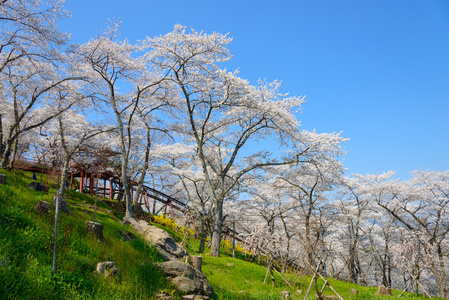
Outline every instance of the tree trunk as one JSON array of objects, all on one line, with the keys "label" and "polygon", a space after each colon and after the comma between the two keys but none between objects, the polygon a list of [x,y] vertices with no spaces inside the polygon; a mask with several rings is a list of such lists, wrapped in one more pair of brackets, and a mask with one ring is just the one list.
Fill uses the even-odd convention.
[{"label": "tree trunk", "polygon": [[204,253],[205,243],[206,239],[205,228],[205,222],[206,221],[202,220],[201,225],[201,234],[200,238],[199,253]]},{"label": "tree trunk", "polygon": [[11,154],[11,141],[8,139],[5,144],[5,150],[4,154],[2,158],[1,164],[1,168],[2,168],[6,169],[9,158]]},{"label": "tree trunk", "polygon": [[439,269],[441,270],[435,270],[434,275],[436,278],[439,289],[440,297],[443,298],[447,298],[448,294],[447,286],[448,282],[445,267],[444,259],[444,255],[443,253],[440,245],[438,245],[437,249],[439,264]]},{"label": "tree trunk", "polygon": [[223,199],[217,201],[217,203],[214,218],[214,225],[212,237],[211,242],[212,242],[211,247],[211,255],[214,256],[219,257],[220,255],[220,246],[221,236],[223,221]]},{"label": "tree trunk", "polygon": [[66,157],[60,177],[59,194],[61,198],[63,198],[66,186],[67,179],[68,175],[69,161],[70,163],[71,154],[70,157]]},{"label": "tree trunk", "polygon": [[18,149],[18,139],[16,138],[13,143],[12,152],[12,153],[9,160],[7,165],[7,169],[10,170],[12,169],[14,164]]},{"label": "tree trunk", "polygon": [[3,127],[2,120],[2,116],[0,113],[0,159],[2,159],[4,154],[3,151]]}]

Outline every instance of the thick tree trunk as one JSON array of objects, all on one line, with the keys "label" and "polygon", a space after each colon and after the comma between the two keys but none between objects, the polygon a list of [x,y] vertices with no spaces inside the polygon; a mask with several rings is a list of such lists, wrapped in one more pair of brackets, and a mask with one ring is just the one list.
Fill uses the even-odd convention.
[{"label": "thick tree trunk", "polygon": [[4,154],[2,158],[1,164],[1,168],[2,168],[6,169],[7,167],[8,161],[11,154],[11,146],[12,144],[10,140],[7,140],[5,144],[5,150]]},{"label": "thick tree trunk", "polygon": [[13,145],[12,153],[9,160],[7,165],[7,169],[10,170],[12,169],[14,164],[18,149],[18,139],[15,139]]},{"label": "thick tree trunk", "polygon": [[219,257],[220,255],[220,245],[222,229],[223,221],[223,200],[219,200],[221,201],[217,201],[217,203],[214,218],[214,225],[212,237],[211,242],[212,242],[211,247],[211,255],[214,256]]},{"label": "thick tree trunk", "polygon": [[448,288],[447,290],[448,279],[446,273],[445,267],[444,256],[440,245],[438,245],[437,250],[439,262],[439,266],[440,268],[439,272],[434,272],[436,277],[439,288],[440,297],[445,298],[449,297],[448,296]]}]

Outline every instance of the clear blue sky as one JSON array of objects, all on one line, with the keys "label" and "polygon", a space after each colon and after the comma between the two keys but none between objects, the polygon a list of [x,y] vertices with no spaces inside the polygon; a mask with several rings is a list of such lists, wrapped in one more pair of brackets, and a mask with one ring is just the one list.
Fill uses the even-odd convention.
[{"label": "clear blue sky", "polygon": [[345,167],[351,172],[364,174],[395,170],[401,179],[407,179],[411,170],[449,170],[449,0],[423,0],[338,0],[288,0],[269,1],[237,0],[218,1],[212,0],[153,1],[145,0],[66,0],[65,8],[72,13],[72,18],[60,22],[61,29],[72,34],[73,43],[82,43],[99,34],[109,19],[117,18],[122,21],[122,36],[133,41],[170,32],[177,23],[199,31],[227,33],[234,39],[229,47],[234,58],[225,66],[230,70],[238,68],[242,77],[254,83],[260,78],[283,80],[282,92],[288,92],[292,95],[305,95],[307,101],[298,117],[302,122],[303,128],[320,132],[343,132],[343,136],[351,139],[344,145],[348,153],[344,159]]}]

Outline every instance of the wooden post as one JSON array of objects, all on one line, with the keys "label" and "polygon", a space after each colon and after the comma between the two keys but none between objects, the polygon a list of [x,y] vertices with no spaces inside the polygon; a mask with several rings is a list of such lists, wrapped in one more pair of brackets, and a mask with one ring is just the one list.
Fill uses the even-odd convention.
[{"label": "wooden post", "polygon": [[57,191],[55,207],[55,213],[54,232],[53,251],[53,260],[52,267],[53,273],[57,273],[57,241],[58,225],[59,205],[59,188]]},{"label": "wooden post", "polygon": [[170,212],[171,210],[172,219],[175,220],[174,214],[173,211],[172,203],[170,200]]},{"label": "wooden post", "polygon": [[92,171],[91,173],[89,185],[89,192],[90,196],[93,196],[94,180],[93,173]]},{"label": "wooden post", "polygon": [[97,238],[100,241],[104,241],[103,230],[104,225],[101,224],[97,222],[88,221],[84,222],[86,223],[87,230],[94,234]]},{"label": "wooden post", "polygon": [[112,199],[113,195],[113,180],[112,177],[109,181],[109,199],[111,199],[112,201],[113,197]]},{"label": "wooden post", "polygon": [[192,256],[192,259],[194,268],[200,271],[202,271],[202,257],[200,256]]},{"label": "wooden post", "polygon": [[84,173],[82,169],[80,172],[80,182],[79,191],[82,192],[84,184],[83,179],[84,179],[83,177],[83,173]]},{"label": "wooden post", "polygon": [[232,238],[233,254],[233,258],[235,258],[235,220],[233,220],[233,234]]}]

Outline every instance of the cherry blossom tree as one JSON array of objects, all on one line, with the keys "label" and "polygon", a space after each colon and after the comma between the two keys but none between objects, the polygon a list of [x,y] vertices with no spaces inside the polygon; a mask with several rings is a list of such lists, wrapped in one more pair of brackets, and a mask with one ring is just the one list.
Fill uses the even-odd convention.
[{"label": "cherry blossom tree", "polygon": [[[304,101],[302,97],[289,97],[279,93],[280,84],[276,81],[271,83],[261,82],[255,87],[237,76],[237,72],[231,73],[219,68],[219,64],[229,60],[230,56],[227,45],[231,40],[228,36],[217,33],[209,34],[194,31],[187,33],[184,26],[177,25],[171,33],[159,37],[147,39],[147,43],[154,51],[148,55],[152,62],[164,72],[177,89],[180,100],[177,117],[179,135],[187,145],[195,145],[196,151],[210,196],[214,204],[215,214],[211,250],[212,255],[218,256],[224,216],[223,207],[230,192],[248,174],[257,169],[268,166],[311,162],[313,156],[327,147],[336,147],[343,139],[337,135],[329,136],[330,139],[317,141],[325,136],[314,135],[316,139],[311,139],[312,133],[299,131],[299,123],[293,114]],[[269,152],[264,150],[246,154],[242,150],[250,141],[274,139],[283,147],[291,146],[293,150],[280,159],[272,156]]]},{"label": "cherry blossom tree", "polygon": [[304,258],[308,264],[315,266],[322,257],[322,252],[325,248],[324,237],[329,227],[333,222],[332,214],[334,213],[334,209],[329,200],[330,194],[334,187],[340,180],[342,169],[341,163],[337,161],[333,155],[330,155],[324,159],[313,164],[300,165],[295,167],[288,167],[286,166],[278,168],[278,180],[276,188],[282,192],[284,198],[293,199],[297,206],[294,211],[298,216],[298,234],[304,253]]},{"label": "cherry blossom tree", "polygon": [[433,264],[432,258],[436,251],[435,247],[428,242],[424,233],[420,232],[413,232],[403,229],[402,242],[396,246],[394,262],[398,268],[403,270],[409,273],[415,282],[416,286],[416,291],[417,293],[420,286],[427,295],[428,295],[426,290],[422,286],[419,280],[422,273],[429,270]]},{"label": "cherry blossom tree", "polygon": [[[395,223],[393,219],[380,208],[377,205],[375,199],[380,199],[384,197],[388,197],[391,186],[395,181],[389,181],[395,172],[388,172],[386,173],[373,175],[369,174],[366,175],[354,174],[343,179],[338,192],[338,199],[337,203],[339,220],[336,224],[340,233],[340,237],[338,241],[339,256],[343,262],[347,271],[349,280],[355,283],[359,283],[368,284],[368,274],[374,274],[381,273],[382,283],[385,286],[391,287],[391,270],[392,266],[391,259],[392,237],[394,234]],[[379,270],[374,270],[375,266]]]},{"label": "cherry blossom tree", "polygon": [[65,1],[57,0],[49,0],[44,2],[40,0],[8,0],[0,2],[0,73],[17,61],[25,58],[30,61],[43,61],[41,60],[53,61],[58,55],[54,48],[68,41],[68,35],[59,31],[55,21],[69,16],[62,6]]},{"label": "cherry blossom tree", "polygon": [[377,199],[378,205],[382,207],[407,229],[413,232],[421,232],[425,234],[427,242],[436,249],[436,256],[434,254],[430,269],[435,278],[438,285],[440,297],[447,297],[448,291],[447,259],[447,254],[449,250],[448,236],[449,230],[449,172],[423,171],[415,171],[412,179],[403,183],[399,189],[392,195],[391,199]]},{"label": "cherry blossom tree", "polygon": [[[67,35],[60,32],[55,23],[57,19],[68,16],[62,8],[63,1],[47,1],[27,0],[23,1],[12,0],[0,2],[0,79],[3,91],[0,106],[10,108],[8,110],[0,112],[0,149],[1,167],[6,168],[11,152],[17,152],[18,137],[25,132],[43,124],[54,116],[55,111],[46,116],[41,115],[38,121],[30,122],[31,118],[36,120],[36,116],[29,117],[28,114],[33,114],[36,110],[45,108],[47,100],[62,89],[62,85],[68,80],[60,71],[64,58],[59,52],[59,46],[65,43],[68,39]],[[8,167],[12,167],[13,155]],[[11,118],[4,122],[4,117]],[[8,125],[5,129],[4,124]]]},{"label": "cherry blossom tree", "polygon": [[[79,58],[78,63],[75,67],[82,71],[93,82],[93,87],[97,92],[96,98],[100,101],[101,105],[114,116],[118,134],[118,143],[121,154],[121,179],[124,190],[126,205],[126,217],[132,217],[133,209],[133,200],[131,196],[131,187],[129,181],[129,160],[132,155],[133,137],[136,121],[141,116],[144,123],[150,119],[150,115],[155,116],[154,111],[159,110],[167,104],[165,93],[166,89],[162,88],[163,75],[153,72],[148,64],[148,60],[137,52],[144,50],[144,46],[137,44],[133,45],[126,41],[118,41],[118,23],[113,23],[104,34],[82,45],[75,46],[71,49]],[[150,137],[149,132],[151,125],[145,129],[145,140]],[[119,88],[124,86],[129,88],[126,93],[119,92]],[[148,163],[145,163],[146,167],[142,169],[143,179],[147,170]],[[146,152],[143,157],[148,157]],[[147,146],[144,151],[148,150]]]},{"label": "cherry blossom tree", "polygon": [[[2,155],[1,166],[11,168],[17,148],[19,137],[28,131],[41,126],[55,117],[68,110],[78,101],[79,101],[87,96],[79,93],[82,77],[75,74],[71,74],[70,70],[64,69],[64,65],[56,65],[52,62],[45,61],[39,62],[33,61],[23,58],[18,58],[13,63],[6,67],[0,75],[0,78],[4,83],[5,88],[4,93],[5,97],[2,101],[1,107],[7,112],[5,126],[2,126],[4,148]],[[10,160],[11,153],[13,154]]]}]

